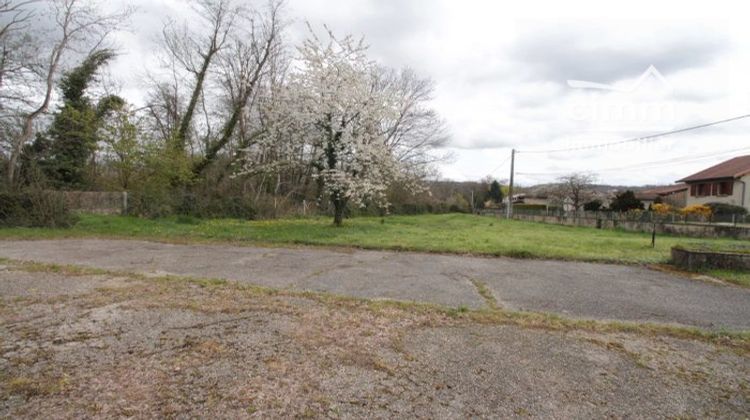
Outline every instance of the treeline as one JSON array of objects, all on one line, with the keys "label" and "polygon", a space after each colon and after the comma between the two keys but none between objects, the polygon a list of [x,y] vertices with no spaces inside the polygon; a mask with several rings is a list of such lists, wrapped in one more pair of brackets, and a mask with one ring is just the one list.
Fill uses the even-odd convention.
[{"label": "treeline", "polygon": [[273,1],[258,9],[240,0],[193,0],[193,14],[180,21],[165,21],[161,39],[154,45],[162,65],[144,70],[145,104],[131,104],[117,90],[117,73],[105,78],[109,65],[122,51],[110,48],[113,33],[125,28],[133,9],[105,12],[88,0],[53,0],[34,2],[0,0],[2,57],[0,63],[0,157],[6,194],[33,190],[129,190],[129,213],[146,216],[160,216],[177,213],[211,217],[273,217],[302,211],[332,214],[337,225],[346,215],[358,212],[417,212],[468,209],[465,193],[429,194],[425,180],[435,176],[434,164],[448,157],[439,151],[448,139],[445,123],[430,106],[434,83],[408,69],[389,69],[369,59],[364,41],[348,36],[339,38],[327,28],[309,28],[308,39],[301,45],[290,45],[285,39],[285,19],[281,2]]}]

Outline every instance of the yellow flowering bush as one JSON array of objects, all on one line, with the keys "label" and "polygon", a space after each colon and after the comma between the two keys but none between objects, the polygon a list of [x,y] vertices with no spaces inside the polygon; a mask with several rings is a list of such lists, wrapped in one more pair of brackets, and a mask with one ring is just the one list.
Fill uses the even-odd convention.
[{"label": "yellow flowering bush", "polygon": [[668,204],[662,203],[656,203],[651,206],[651,210],[655,213],[659,215],[667,215],[673,212],[674,210],[672,206]]},{"label": "yellow flowering bush", "polygon": [[681,213],[686,216],[690,215],[694,215],[699,216],[706,219],[710,218],[712,214],[711,208],[705,205],[692,205],[685,208],[681,210]]}]

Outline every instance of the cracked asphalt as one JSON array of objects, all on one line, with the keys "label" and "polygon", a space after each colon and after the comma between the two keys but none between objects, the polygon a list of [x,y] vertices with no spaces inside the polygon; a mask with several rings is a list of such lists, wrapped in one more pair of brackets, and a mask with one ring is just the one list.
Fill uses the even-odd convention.
[{"label": "cracked asphalt", "polygon": [[0,241],[0,257],[9,259],[84,266],[149,274],[166,274],[223,279],[277,288],[319,291],[362,298],[407,300],[457,307],[481,308],[486,302],[472,282],[484,283],[502,308],[554,313],[574,318],[614,320],[676,324],[712,329],[750,330],[750,289],[699,281],[642,267],[590,263],[481,257],[341,249],[244,247],[223,245],[180,245],[141,241],[89,239],[66,240]]}]

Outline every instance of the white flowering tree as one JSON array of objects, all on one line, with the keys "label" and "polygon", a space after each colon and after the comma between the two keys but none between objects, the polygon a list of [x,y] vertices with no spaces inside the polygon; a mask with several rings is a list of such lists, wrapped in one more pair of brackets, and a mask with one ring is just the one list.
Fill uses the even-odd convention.
[{"label": "white flowering tree", "polygon": [[[341,226],[347,205],[362,206],[370,203],[388,210],[387,190],[389,185],[398,181],[413,190],[420,188],[416,178],[406,165],[397,158],[387,145],[381,122],[398,117],[398,97],[393,89],[382,89],[379,84],[376,64],[368,59],[363,41],[354,39],[350,36],[338,40],[329,30],[325,43],[311,32],[311,36],[299,49],[300,54],[297,68],[290,75],[289,83],[284,87],[283,100],[275,101],[274,110],[270,111],[269,140],[276,141],[283,136],[286,142],[293,138],[297,144],[302,143],[302,150],[307,153],[323,198],[329,199],[334,209],[334,225]],[[239,173],[251,173],[258,169],[245,164]]]}]

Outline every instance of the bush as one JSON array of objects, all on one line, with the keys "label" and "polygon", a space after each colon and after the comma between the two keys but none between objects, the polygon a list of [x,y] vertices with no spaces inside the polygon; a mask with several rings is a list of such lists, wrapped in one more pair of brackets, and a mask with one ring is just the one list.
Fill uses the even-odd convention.
[{"label": "bush", "polygon": [[459,193],[455,193],[446,203],[448,206],[448,211],[452,213],[467,213],[471,211],[471,207],[469,202],[464,196]]},{"label": "bush", "polygon": [[707,203],[706,206],[710,208],[713,214],[718,216],[745,215],[749,212],[744,207],[723,203]]},{"label": "bush", "polygon": [[709,219],[712,215],[712,211],[710,207],[706,205],[692,205],[685,208],[681,210],[681,213],[686,216],[695,215],[693,216],[698,216],[704,219]]},{"label": "bush", "polygon": [[174,210],[179,200],[176,199],[174,194],[165,191],[157,190],[142,190],[129,193],[128,202],[127,214],[130,215],[151,218],[165,217],[174,214]]},{"label": "bush", "polygon": [[639,200],[635,196],[634,191],[628,190],[624,192],[616,195],[614,199],[609,206],[612,211],[622,212],[626,212],[634,210],[644,210],[644,204]]},{"label": "bush", "polygon": [[254,205],[248,197],[232,195],[189,193],[185,193],[180,196],[179,200],[174,200],[179,203],[174,206],[173,213],[179,215],[196,217],[201,218],[226,218],[245,219],[250,220],[256,218],[256,211]]},{"label": "bush", "polygon": [[667,215],[673,212],[675,210],[669,204],[657,203],[656,203],[651,206],[651,211],[659,215]]},{"label": "bush", "polygon": [[78,219],[70,211],[63,195],[54,191],[48,191],[32,189],[20,192],[0,192],[0,226],[9,227],[36,227],[65,228],[74,225]]},{"label": "bush", "polygon": [[599,211],[602,209],[603,205],[602,201],[597,199],[595,199],[588,202],[583,205],[583,210],[586,211]]},{"label": "bush", "polygon": [[0,223],[3,226],[13,226],[17,224],[16,219],[23,215],[24,211],[21,205],[22,200],[20,195],[3,192],[0,195]]}]

